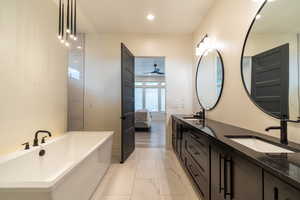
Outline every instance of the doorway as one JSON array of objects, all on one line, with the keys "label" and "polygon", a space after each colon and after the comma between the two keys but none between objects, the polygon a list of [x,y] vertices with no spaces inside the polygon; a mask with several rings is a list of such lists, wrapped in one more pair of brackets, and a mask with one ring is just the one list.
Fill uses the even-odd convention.
[{"label": "doorway", "polygon": [[135,141],[136,147],[143,148],[163,148],[165,145],[165,138],[166,116],[166,92],[165,69],[165,57],[135,57]]}]

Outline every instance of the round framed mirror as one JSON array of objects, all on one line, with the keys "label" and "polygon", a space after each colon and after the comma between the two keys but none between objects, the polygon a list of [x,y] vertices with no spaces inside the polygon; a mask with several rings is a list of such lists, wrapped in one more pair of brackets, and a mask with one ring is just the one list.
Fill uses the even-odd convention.
[{"label": "round framed mirror", "polygon": [[222,93],[224,80],[224,70],[223,61],[220,52],[216,50],[209,50],[204,52],[200,59],[198,63],[196,75],[196,91],[198,100],[201,107],[205,110],[211,110],[215,108],[220,99]]},{"label": "round framed mirror", "polygon": [[265,1],[252,23],[248,31],[244,45],[241,60],[241,73],[244,86],[247,93],[252,102],[263,111],[273,117],[290,121],[298,121],[300,112],[299,99],[300,89],[299,85],[300,61],[300,0],[290,0],[286,1],[279,1]]}]

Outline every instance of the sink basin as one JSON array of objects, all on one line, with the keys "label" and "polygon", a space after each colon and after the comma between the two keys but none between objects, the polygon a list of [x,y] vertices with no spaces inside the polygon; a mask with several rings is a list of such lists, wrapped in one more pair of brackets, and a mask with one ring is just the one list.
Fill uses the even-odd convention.
[{"label": "sink basin", "polygon": [[228,138],[229,138],[233,141],[249,148],[255,151],[263,153],[295,153],[294,151],[278,146],[266,141],[256,137],[232,137],[228,136]]}]

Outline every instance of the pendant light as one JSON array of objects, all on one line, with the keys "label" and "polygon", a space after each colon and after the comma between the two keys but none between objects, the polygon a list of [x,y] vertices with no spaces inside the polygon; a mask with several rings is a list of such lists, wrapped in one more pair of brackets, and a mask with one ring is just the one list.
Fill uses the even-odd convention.
[{"label": "pendant light", "polygon": [[66,32],[69,33],[70,33],[70,0],[67,0],[67,26],[66,24],[67,27]]},{"label": "pendant light", "polygon": [[77,0],[74,0],[74,31],[73,32],[74,36],[74,40],[77,40]]},{"label": "pendant light", "polygon": [[[77,0],[59,0],[59,14],[58,33],[58,39],[68,47],[70,44],[69,39],[77,40]],[[65,1],[66,1],[67,5],[66,6],[66,11],[65,8]],[[66,23],[65,20],[65,16],[66,18]],[[65,31],[65,27],[66,25],[66,29]]]},{"label": "pendant light", "polygon": [[74,36],[73,33],[74,29],[73,31],[73,0],[71,0],[71,7],[70,11],[71,9],[70,22],[70,37],[72,40]]},{"label": "pendant light", "polygon": [[61,41],[62,37],[62,34],[61,36],[62,33],[62,29],[61,31],[62,25],[62,4],[61,0],[59,0],[59,17],[58,32],[58,37]]}]

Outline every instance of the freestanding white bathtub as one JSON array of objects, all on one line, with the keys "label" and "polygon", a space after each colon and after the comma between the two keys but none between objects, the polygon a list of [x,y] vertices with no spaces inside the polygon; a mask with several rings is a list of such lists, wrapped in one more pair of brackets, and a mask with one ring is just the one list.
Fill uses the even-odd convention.
[{"label": "freestanding white bathtub", "polygon": [[[112,136],[113,132],[70,132],[65,135],[54,139],[47,143],[43,147],[37,147],[33,149],[12,154],[0,159],[0,200],[89,200],[98,184],[108,168],[111,162]],[[39,152],[42,148],[47,151],[43,157],[39,157]]]}]

